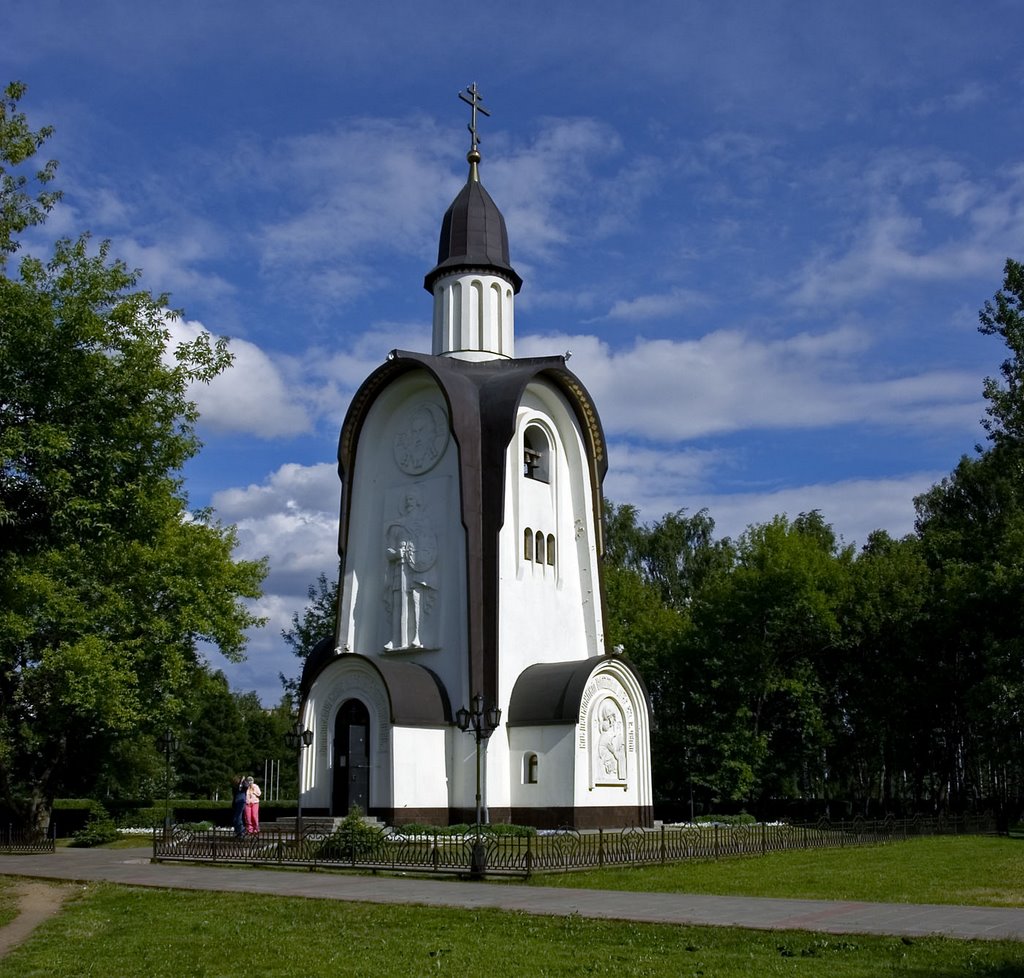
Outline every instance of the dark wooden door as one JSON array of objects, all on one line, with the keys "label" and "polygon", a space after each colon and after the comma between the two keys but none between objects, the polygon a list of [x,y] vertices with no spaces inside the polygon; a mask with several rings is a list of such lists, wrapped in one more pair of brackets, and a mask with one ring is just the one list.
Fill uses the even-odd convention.
[{"label": "dark wooden door", "polygon": [[332,815],[345,816],[355,804],[365,813],[369,811],[369,716],[365,705],[357,700],[347,700],[341,707],[336,717],[334,739],[334,767],[332,801]]}]

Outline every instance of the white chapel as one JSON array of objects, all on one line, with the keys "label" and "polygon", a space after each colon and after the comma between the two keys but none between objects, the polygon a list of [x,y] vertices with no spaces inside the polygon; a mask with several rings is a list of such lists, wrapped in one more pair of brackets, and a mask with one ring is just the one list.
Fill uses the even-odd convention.
[{"label": "white chapel", "polygon": [[476,817],[537,827],[651,825],[650,720],[645,684],[626,657],[606,648],[602,572],[602,484],[608,461],[602,429],[593,400],[561,356],[516,359],[514,348],[514,300],[523,282],[510,263],[506,222],[481,182],[477,111],[484,111],[475,84],[459,96],[472,107],[468,179],[442,219],[437,263],[423,283],[433,297],[432,354],[392,351],[355,393],[342,428],[338,453],[342,495],[339,541],[341,583],[336,634],[322,641],[307,660],[301,682],[300,723],[314,734],[310,748],[301,751],[300,794],[304,813],[345,815],[353,804],[391,824],[473,822]]}]

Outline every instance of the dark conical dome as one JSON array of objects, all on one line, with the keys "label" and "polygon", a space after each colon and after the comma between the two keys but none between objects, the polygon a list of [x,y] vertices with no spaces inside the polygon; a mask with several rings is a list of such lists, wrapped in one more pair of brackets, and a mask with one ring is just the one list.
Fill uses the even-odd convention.
[{"label": "dark conical dome", "polygon": [[444,215],[440,234],[437,266],[425,277],[424,286],[431,293],[434,283],[441,277],[456,271],[474,269],[487,271],[508,280],[517,294],[523,281],[510,264],[508,238],[505,221],[497,206],[479,181],[477,174],[478,153],[471,152],[468,159],[471,165],[469,178]]}]

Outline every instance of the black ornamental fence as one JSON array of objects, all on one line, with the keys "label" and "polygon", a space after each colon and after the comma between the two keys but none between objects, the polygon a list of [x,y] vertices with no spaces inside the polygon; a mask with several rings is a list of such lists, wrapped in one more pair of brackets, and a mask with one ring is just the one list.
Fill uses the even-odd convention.
[{"label": "black ornamental fence", "polygon": [[5,832],[0,833],[0,854],[22,855],[27,854],[50,853],[55,852],[55,825],[53,832],[31,831],[14,829],[13,825],[8,825]]},{"label": "black ornamental fence", "polygon": [[428,874],[529,876],[536,873],[568,872],[605,867],[657,865],[691,860],[764,855],[770,852],[884,844],[920,836],[997,834],[996,820],[988,815],[973,816],[820,822],[813,824],[687,824],[640,828],[584,830],[566,829],[529,835],[493,834],[485,830],[452,835],[437,831],[409,835],[369,828],[360,832],[264,827],[259,834],[238,838],[226,830],[195,830],[180,826],[153,831],[153,860],[209,863],[411,872]]}]

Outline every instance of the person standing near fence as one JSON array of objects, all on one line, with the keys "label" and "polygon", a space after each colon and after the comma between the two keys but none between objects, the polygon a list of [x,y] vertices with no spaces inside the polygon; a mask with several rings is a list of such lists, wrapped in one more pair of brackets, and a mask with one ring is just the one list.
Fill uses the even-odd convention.
[{"label": "person standing near fence", "polygon": [[234,779],[232,785],[232,815],[234,832],[237,837],[242,837],[245,833],[245,808],[247,800],[247,779],[241,775],[237,775]]},{"label": "person standing near fence", "polygon": [[249,834],[259,834],[259,806],[261,794],[261,790],[253,777],[249,776],[245,780],[246,785],[245,808],[245,827]]}]

